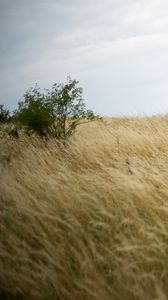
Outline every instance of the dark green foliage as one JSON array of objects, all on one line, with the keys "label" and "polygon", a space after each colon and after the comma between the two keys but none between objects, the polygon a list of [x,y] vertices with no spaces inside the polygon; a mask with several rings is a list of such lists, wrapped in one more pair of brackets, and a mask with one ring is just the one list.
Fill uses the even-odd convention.
[{"label": "dark green foliage", "polygon": [[8,109],[4,108],[4,105],[1,104],[0,107],[0,123],[7,123],[8,122],[10,118],[10,114]]},{"label": "dark green foliage", "polygon": [[18,104],[19,108],[18,109],[14,114],[15,120],[19,121],[21,125],[22,124],[25,125],[28,130],[32,130],[36,132],[40,135],[44,135],[46,134],[49,127],[53,122],[53,117],[49,108],[45,105],[44,96],[45,95],[41,94],[37,86],[33,89],[31,89],[25,93],[24,98],[24,100],[19,102]]},{"label": "dark green foliage", "polygon": [[45,90],[45,93],[41,93],[37,86],[25,93],[23,100],[18,103],[18,110],[14,114],[14,119],[20,122],[20,124],[25,126],[29,131],[32,130],[41,135],[46,135],[53,136],[57,138],[65,138],[71,135],[75,130],[78,125],[85,119],[89,121],[98,120],[102,119],[100,117],[95,115],[91,110],[87,110],[84,101],[82,97],[82,88],[78,87],[78,81],[72,80],[68,76],[66,84],[54,84],[50,90]]}]

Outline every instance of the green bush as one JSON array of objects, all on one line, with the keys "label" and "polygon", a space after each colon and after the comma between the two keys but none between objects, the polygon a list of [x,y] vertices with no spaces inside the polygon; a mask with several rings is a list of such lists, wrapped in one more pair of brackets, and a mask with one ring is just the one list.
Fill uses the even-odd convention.
[{"label": "green bush", "polygon": [[89,121],[100,119],[100,117],[94,114],[92,110],[87,110],[82,95],[83,89],[77,85],[79,82],[68,77],[66,84],[53,84],[51,91],[48,91],[46,98],[46,103],[47,107],[49,107],[51,112],[54,117],[54,122],[50,130],[51,134],[59,138],[64,138],[70,136],[74,132],[76,128],[81,122],[81,120],[87,119]]},{"label": "green bush", "polygon": [[8,109],[4,108],[4,105],[1,104],[0,107],[0,123],[7,123],[8,122],[10,118],[10,114]]},{"label": "green bush", "polygon": [[84,101],[82,97],[82,88],[78,86],[78,81],[72,80],[68,76],[66,84],[54,84],[50,90],[45,90],[43,94],[37,86],[33,89],[31,89],[24,94],[23,100],[18,103],[18,110],[14,114],[14,119],[20,122],[20,124],[26,126],[27,130],[32,130],[41,135],[46,135],[53,136],[57,138],[65,138],[71,135],[75,131],[76,127],[80,124],[82,119],[87,119],[87,121],[100,120],[101,118],[93,113],[91,110],[87,110]]},{"label": "green bush", "polygon": [[25,93],[24,98],[24,100],[19,102],[18,105],[18,110],[14,112],[14,117],[15,121],[19,121],[21,125],[24,125],[27,129],[28,130],[32,130],[36,132],[40,135],[46,135],[47,132],[54,120],[50,110],[45,104],[45,100],[44,95],[40,93],[39,89],[37,86],[33,89],[31,89]]}]

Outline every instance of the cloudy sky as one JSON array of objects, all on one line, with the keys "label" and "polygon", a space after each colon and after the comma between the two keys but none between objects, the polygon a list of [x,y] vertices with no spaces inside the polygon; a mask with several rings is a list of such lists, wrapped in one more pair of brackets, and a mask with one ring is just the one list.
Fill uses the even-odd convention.
[{"label": "cloudy sky", "polygon": [[11,110],[15,108],[18,101],[27,89],[37,83],[43,88],[49,88],[55,82],[64,82],[69,74],[72,79],[78,79],[83,89],[84,97],[89,108],[103,115],[117,115],[148,114],[168,112],[168,0],[44,0],[0,0],[0,102],[8,106]]}]

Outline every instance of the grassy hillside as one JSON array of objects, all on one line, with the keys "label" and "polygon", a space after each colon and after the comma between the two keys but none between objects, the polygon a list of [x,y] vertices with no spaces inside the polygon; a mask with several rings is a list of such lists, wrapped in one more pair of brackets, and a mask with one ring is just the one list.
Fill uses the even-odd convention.
[{"label": "grassy hillside", "polygon": [[102,123],[82,124],[66,146],[62,146],[55,140],[45,141],[35,138],[30,138],[22,136],[16,140],[6,138],[0,139],[0,299],[93,300],[140,300],[164,300],[168,298],[168,116],[163,116],[148,118],[120,118],[107,119]]}]

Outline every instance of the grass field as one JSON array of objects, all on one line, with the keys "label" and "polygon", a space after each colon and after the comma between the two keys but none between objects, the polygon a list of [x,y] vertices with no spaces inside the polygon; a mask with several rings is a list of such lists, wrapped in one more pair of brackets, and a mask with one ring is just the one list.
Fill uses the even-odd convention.
[{"label": "grass field", "polygon": [[157,116],[148,118],[108,118],[101,122],[81,125],[66,145],[61,145],[54,139],[46,141],[31,137],[22,136],[18,139],[1,138],[0,143],[0,299],[95,300],[168,300],[168,116]]}]

